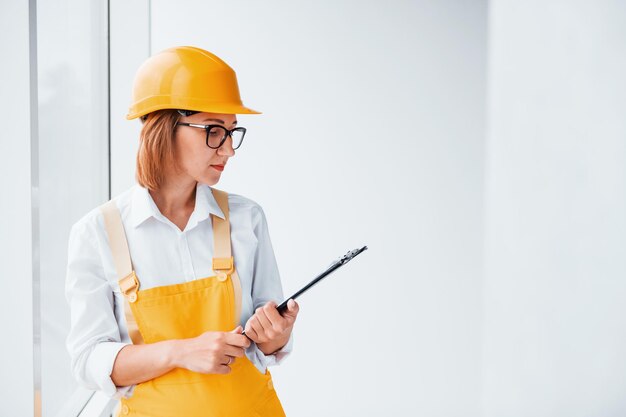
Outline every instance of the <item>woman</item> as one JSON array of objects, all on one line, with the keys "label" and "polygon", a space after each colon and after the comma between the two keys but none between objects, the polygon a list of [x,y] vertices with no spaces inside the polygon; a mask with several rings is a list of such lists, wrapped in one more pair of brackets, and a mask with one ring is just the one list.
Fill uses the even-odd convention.
[{"label": "woman", "polygon": [[66,294],[71,310],[72,323],[67,342],[74,374],[79,382],[90,389],[99,389],[120,400],[118,415],[141,416],[278,416],[285,415],[266,366],[279,364],[292,349],[292,330],[300,307],[292,299],[281,317],[275,306],[284,297],[263,209],[252,200],[213,188],[243,139],[246,128],[237,127],[236,114],[258,114],[241,103],[235,72],[217,56],[195,47],[175,47],[150,57],[139,69],[133,86],[133,102],[127,119],[141,118],[142,126],[137,162],[137,185],[86,215],[73,226],[70,236]]}]

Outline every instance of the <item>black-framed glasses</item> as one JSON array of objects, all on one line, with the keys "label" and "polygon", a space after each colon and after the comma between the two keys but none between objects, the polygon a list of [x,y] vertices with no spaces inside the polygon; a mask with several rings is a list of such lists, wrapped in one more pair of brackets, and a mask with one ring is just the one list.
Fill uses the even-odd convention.
[{"label": "black-framed glasses", "polygon": [[206,142],[207,146],[213,149],[218,149],[225,141],[229,135],[233,140],[233,149],[238,149],[241,145],[247,129],[243,127],[237,127],[231,130],[226,129],[225,126],[213,124],[207,125],[191,123],[178,122],[177,125],[180,125],[204,129],[206,130]]}]

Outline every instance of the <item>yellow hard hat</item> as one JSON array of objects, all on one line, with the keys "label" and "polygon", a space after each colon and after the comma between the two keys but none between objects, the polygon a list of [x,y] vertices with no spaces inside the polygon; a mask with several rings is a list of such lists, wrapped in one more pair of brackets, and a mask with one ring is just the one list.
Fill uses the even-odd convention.
[{"label": "yellow hard hat", "polygon": [[259,114],[261,113],[244,106],[241,100],[236,75],[233,69],[217,56],[203,49],[187,46],[168,48],[148,58],[139,68],[134,79],[132,98],[132,104],[126,117],[130,120],[160,109],[172,109],[229,114]]}]

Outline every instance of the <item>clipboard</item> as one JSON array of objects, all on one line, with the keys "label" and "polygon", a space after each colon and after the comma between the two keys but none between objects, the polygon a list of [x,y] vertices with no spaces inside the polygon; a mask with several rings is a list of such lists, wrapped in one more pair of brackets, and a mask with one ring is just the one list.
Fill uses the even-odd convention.
[{"label": "clipboard", "polygon": [[[368,249],[366,245],[361,248],[358,248],[350,251],[334,262],[323,272],[317,276],[290,297],[286,298],[281,304],[276,307],[280,315],[287,309],[287,304],[290,299],[294,299],[294,300],[303,294],[320,281],[347,263],[362,252]],[[245,331],[243,331],[241,335],[245,335]]]}]

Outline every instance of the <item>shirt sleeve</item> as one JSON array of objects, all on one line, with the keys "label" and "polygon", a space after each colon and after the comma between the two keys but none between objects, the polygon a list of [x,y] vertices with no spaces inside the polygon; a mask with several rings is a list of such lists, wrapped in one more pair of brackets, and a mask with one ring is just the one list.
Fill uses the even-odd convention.
[{"label": "shirt sleeve", "polygon": [[80,220],[73,226],[70,232],[68,248],[68,262],[65,289],[65,296],[70,308],[71,326],[65,343],[71,359],[72,373],[77,382],[88,389],[101,390],[111,398],[120,398],[126,394],[132,386],[116,387],[110,377],[116,357],[120,350],[129,343],[121,343],[119,328],[114,313],[114,299],[113,292],[105,276],[96,229],[96,217]]},{"label": "shirt sleeve", "polygon": [[[273,301],[278,304],[283,301],[283,293],[281,281],[269,233],[268,226],[265,214],[263,210],[260,206],[256,205],[252,209],[252,224],[254,233],[257,239],[257,247],[254,260],[254,268],[252,284],[252,290],[253,312],[257,308],[264,305],[269,301]],[[293,344],[293,331],[288,341],[281,349],[270,355],[265,355],[254,343],[256,357],[266,366],[278,365],[292,352]]]}]

